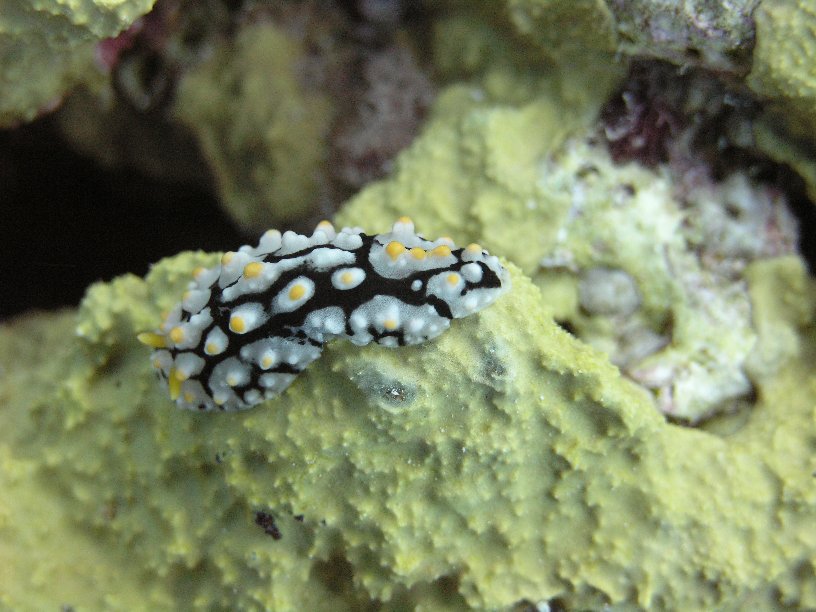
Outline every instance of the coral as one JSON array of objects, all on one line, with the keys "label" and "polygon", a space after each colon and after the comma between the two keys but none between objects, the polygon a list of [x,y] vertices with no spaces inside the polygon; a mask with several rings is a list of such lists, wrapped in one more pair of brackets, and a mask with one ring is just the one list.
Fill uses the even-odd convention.
[{"label": "coral", "polygon": [[752,69],[746,81],[766,107],[764,115],[756,125],[756,146],[772,158],[791,165],[802,175],[806,182],[810,199],[816,202],[816,160],[814,138],[816,131],[816,7],[809,1],[785,2],[774,0],[764,0],[757,9],[755,15],[757,37]]},{"label": "coral", "polygon": [[[136,337],[172,308],[196,266],[214,266],[219,254],[184,253],[156,264],[144,279],[129,275],[90,287],[77,313],[32,316],[0,325],[0,488],[0,546],[1,606],[12,608],[402,610],[539,609],[816,609],[815,517],[816,284],[796,250],[797,229],[779,185],[769,180],[754,156],[740,164],[755,108],[702,72],[683,79],[649,66],[621,86],[624,66],[615,62],[621,31],[609,3],[511,0],[504,18],[488,3],[450,3],[433,23],[433,53],[446,86],[439,91],[421,135],[395,160],[391,176],[364,189],[339,212],[337,223],[385,232],[396,215],[409,213],[426,234],[479,243],[506,259],[514,289],[430,343],[400,348],[329,343],[320,359],[263,409],[227,414],[176,411],[157,382]],[[286,174],[273,164],[287,147],[314,147],[290,173],[322,157],[331,108],[289,70],[302,60],[310,64],[305,45],[259,12],[238,27],[235,49],[225,40],[201,67],[183,77],[178,108],[197,108],[205,136],[249,157],[220,162],[251,165],[258,152],[268,156],[258,184]],[[261,48],[281,76],[276,86],[292,99],[263,100],[267,81],[251,64]],[[777,100],[794,109],[788,133],[807,112],[806,95]],[[273,150],[257,125],[277,125],[284,137]],[[275,185],[290,196],[315,184],[294,173],[301,186]],[[318,127],[291,123],[314,111]],[[783,14],[780,3],[767,0],[774,20]]]},{"label": "coral", "polygon": [[[432,343],[399,350],[332,344],[325,357],[267,409],[221,417],[175,411],[155,382],[132,333],[170,302],[192,267],[212,260],[190,253],[156,265],[145,281],[131,276],[93,287],[78,319],[84,340],[77,342],[62,321],[39,343],[30,343],[40,327],[7,328],[0,338],[4,370],[26,390],[14,403],[15,426],[4,430],[4,452],[49,482],[71,483],[60,495],[61,516],[87,533],[99,555],[114,555],[127,541],[128,568],[137,567],[153,578],[140,590],[147,602],[172,595],[199,608],[356,609],[378,602],[385,608],[494,609],[555,598],[571,609],[628,603],[648,608],[706,608],[738,602],[794,567],[806,567],[813,547],[814,496],[810,481],[813,407],[809,397],[811,339],[802,336],[801,357],[782,373],[762,383],[765,392],[786,402],[762,403],[743,427],[728,437],[673,426],[658,416],[644,392],[622,378],[602,355],[561,331],[552,321],[539,290],[513,268],[513,291]],[[774,319],[772,297],[809,292],[810,301],[788,309],[790,325],[810,324],[815,288],[794,267],[771,286],[762,273],[757,317]],[[813,580],[800,570],[796,580],[785,577],[774,600],[804,607],[815,605]],[[28,362],[59,346],[60,356],[37,381]],[[52,541],[40,544],[55,561],[74,553]],[[112,580],[94,585],[97,598],[114,597]],[[49,513],[55,491],[43,491],[39,511]],[[26,606],[25,594],[17,591],[10,604]]]},{"label": "coral", "polygon": [[758,7],[754,16],[757,30],[752,69],[747,78],[747,84],[762,98],[769,100],[774,112],[792,133],[794,137],[813,139],[813,133],[816,128],[816,7],[808,0],[789,1],[783,0],[764,0]]},{"label": "coral", "polygon": [[[182,181],[214,189],[230,217],[247,233],[259,233],[272,225],[288,223],[304,231],[316,219],[329,216],[350,193],[390,170],[392,158],[414,138],[435,92],[426,69],[416,58],[413,41],[403,30],[403,24],[388,22],[388,13],[399,18],[400,6],[367,4],[359,9],[362,18],[375,20],[358,23],[339,4],[314,2],[229,4],[218,1],[162,0],[148,16],[117,37],[97,45],[97,60],[107,72],[96,86],[83,89],[68,98],[58,115],[59,128],[74,147],[110,166],[129,165],[163,180]],[[246,79],[268,87],[264,90],[241,85]],[[223,79],[234,84],[229,89],[216,87]]]},{"label": "coral", "polygon": [[744,73],[750,65],[750,54],[754,41],[754,24],[752,14],[759,0],[739,0],[727,2],[712,2],[708,0],[694,0],[679,2],[672,0],[609,0],[607,4],[615,19],[620,52],[633,56],[667,60],[682,66],[703,66],[711,70]]},{"label": "coral", "polygon": [[295,40],[271,23],[259,23],[242,29],[235,40],[218,47],[211,58],[186,74],[179,84],[175,113],[196,134],[216,179],[225,204],[238,223],[247,228],[263,227],[275,220],[284,221],[293,219],[313,207],[319,192],[318,175],[326,154],[326,140],[332,117],[332,105],[325,95],[305,90],[293,68],[305,60],[304,51]]},{"label": "coral", "polygon": [[[608,8],[602,1],[564,2],[549,0],[507,0],[505,12],[497,10],[493,2],[462,3],[458,10],[442,13],[434,22],[433,61],[440,75],[447,79],[466,80],[479,86],[479,95],[494,101],[518,103],[529,100],[538,93],[546,93],[548,87],[557,86],[564,97],[580,107],[602,91],[613,89],[623,75],[626,63],[617,61],[614,21]],[[561,77],[556,85],[551,79],[555,74]]]},{"label": "coral", "polygon": [[806,139],[793,137],[782,125],[768,116],[764,116],[752,124],[755,147],[772,159],[793,169],[803,181],[807,195],[811,202],[816,202],[816,155],[813,141]]},{"label": "coral", "polygon": [[34,3],[15,1],[5,3],[0,15],[0,79],[3,83],[3,94],[0,98],[0,126],[7,126],[22,121],[30,120],[38,114],[59,104],[64,94],[77,84],[94,78],[93,57],[94,45],[103,39],[117,34],[151,9],[154,0],[120,0],[109,2],[49,0],[45,2]]},{"label": "coral", "polygon": [[[354,200],[346,210],[364,218],[401,209],[413,211],[422,227],[459,227],[466,240],[474,240],[518,263],[541,287],[557,318],[584,340],[603,350],[630,376],[654,392],[657,407],[673,418],[692,423],[750,404],[754,383],[745,368],[758,340],[751,318],[750,297],[742,272],[750,262],[795,252],[797,226],[777,185],[756,183],[746,171],[723,164],[725,175],[715,179],[703,156],[694,156],[691,144],[710,122],[704,115],[692,122],[671,108],[664,113],[675,117],[676,129],[660,137],[668,141],[647,148],[662,153],[648,156],[649,169],[640,164],[617,165],[591,129],[563,144],[571,120],[552,98],[542,98],[518,110],[477,107],[460,117],[467,92],[452,87],[439,98],[437,121],[428,127],[428,134],[403,156],[395,181],[372,187]],[[630,277],[642,301],[636,311],[606,314],[581,301],[582,279],[599,267]],[[702,102],[711,98],[703,95],[698,102],[717,116],[719,107]],[[574,132],[578,133],[582,108],[574,107]],[[412,193],[405,185],[423,185],[422,192]],[[469,175],[471,180],[450,181],[447,177]],[[598,291],[613,291],[615,276],[606,275],[612,285]],[[686,122],[694,127],[688,135]]]},{"label": "coral", "polygon": [[[173,607],[173,597],[155,581],[146,589],[143,572],[131,565],[128,553],[120,546],[101,546],[97,536],[78,524],[69,509],[62,503],[60,490],[83,494],[69,482],[58,483],[43,476],[42,462],[50,451],[42,447],[26,447],[26,438],[18,428],[28,421],[30,410],[37,397],[54,390],[48,364],[65,364],[73,355],[72,337],[76,321],[76,310],[67,310],[59,313],[27,315],[0,325],[0,417],[5,425],[0,430],[0,548],[0,607],[4,610],[124,610],[169,609]],[[114,508],[99,506],[97,518],[103,521],[111,516]],[[115,589],[100,589],[99,585],[116,585]]]}]

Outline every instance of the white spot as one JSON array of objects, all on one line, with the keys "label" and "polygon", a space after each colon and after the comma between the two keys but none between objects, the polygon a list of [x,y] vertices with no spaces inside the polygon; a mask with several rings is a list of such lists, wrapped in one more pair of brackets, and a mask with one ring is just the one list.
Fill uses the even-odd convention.
[{"label": "white spot", "polygon": [[230,314],[230,331],[239,334],[243,334],[258,328],[266,321],[268,317],[264,311],[261,303],[252,302],[236,307]]},{"label": "white spot", "polygon": [[256,389],[251,389],[244,394],[244,402],[248,405],[254,405],[261,402],[264,399],[260,391]]},{"label": "white spot", "polygon": [[352,289],[360,285],[366,279],[366,274],[363,269],[356,267],[350,268],[341,268],[337,270],[332,274],[331,279],[332,285],[339,290],[347,290]]},{"label": "white spot", "polygon": [[463,265],[460,271],[462,275],[468,282],[473,283],[477,283],[482,280],[483,276],[482,268],[476,263],[470,263]]},{"label": "white spot", "polygon": [[182,303],[183,309],[191,313],[197,313],[208,303],[211,293],[210,289],[190,289],[185,294]]},{"label": "white spot", "polygon": [[262,235],[257,250],[257,255],[263,255],[272,253],[280,248],[282,242],[281,238],[281,234],[278,230],[269,230]]},{"label": "white spot", "polygon": [[189,378],[201,372],[205,363],[204,359],[194,353],[186,352],[176,356],[175,361],[175,369],[185,377],[183,378]]},{"label": "white spot", "polygon": [[309,245],[309,240],[307,236],[300,235],[292,231],[285,231],[282,237],[282,245],[278,255],[285,255],[306,249]]},{"label": "white spot", "polygon": [[306,317],[303,329],[304,333],[313,340],[321,342],[325,340],[327,335],[330,337],[341,334],[345,328],[345,316],[343,310],[338,306],[332,306],[321,309],[312,312]]},{"label": "white spot", "polygon": [[273,308],[276,313],[283,312],[291,312],[297,309],[314,296],[315,284],[310,278],[303,276],[299,276],[284,287],[273,300]]}]

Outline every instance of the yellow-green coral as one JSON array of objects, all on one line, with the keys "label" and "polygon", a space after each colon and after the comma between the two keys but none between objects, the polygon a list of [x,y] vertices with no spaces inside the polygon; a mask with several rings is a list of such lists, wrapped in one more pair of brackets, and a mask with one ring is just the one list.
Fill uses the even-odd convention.
[{"label": "yellow-green coral", "polygon": [[[665,318],[664,306],[682,294],[660,275],[661,261],[635,261],[649,243],[628,225],[630,248],[603,249],[622,223],[665,237],[672,253],[678,220],[666,212],[650,219],[648,204],[667,204],[672,188],[660,169],[615,168],[585,136],[611,80],[584,91],[561,70],[501,73],[487,68],[485,75],[443,91],[424,135],[400,158],[393,178],[369,188],[341,213],[342,222],[382,232],[395,214],[410,213],[429,234],[449,233],[458,241],[476,240],[518,262],[535,284],[513,266],[513,289],[488,310],[459,322],[436,342],[397,350],[336,344],[279,399],[246,414],[200,415],[173,410],[135,338],[175,302],[195,265],[212,265],[215,255],[186,253],[156,265],[145,280],[130,275],[90,288],[77,318],[42,316],[0,327],[0,416],[9,427],[0,428],[0,487],[11,494],[0,499],[0,583],[14,582],[0,594],[0,605],[20,609],[72,605],[94,609],[505,609],[517,602],[542,603],[555,596],[568,609],[779,609],[816,607],[816,499],[814,331],[816,288],[799,258],[790,256],[751,263],[744,275],[750,320],[758,340],[747,365],[757,394],[751,409],[710,421],[701,429],[678,428],[660,416],[646,392],[625,379],[604,355],[562,331],[551,319],[578,311],[578,266],[622,264],[639,283],[647,320],[657,327]],[[566,234],[575,257],[558,270],[541,268],[542,256]],[[744,248],[740,235],[727,234],[722,242]],[[43,567],[64,580],[46,585]]]},{"label": "yellow-green coral", "polygon": [[271,221],[290,221],[314,208],[319,194],[319,171],[326,158],[326,139],[332,116],[332,106],[325,94],[309,89],[297,73],[307,61],[306,53],[299,42],[271,23],[262,23],[244,27],[233,41],[216,49],[213,57],[185,75],[180,84],[175,113],[196,134],[217,181],[219,192],[230,215],[241,225],[254,231],[265,229]]},{"label": "yellow-green coral", "polygon": [[40,112],[55,105],[71,87],[89,78],[93,73],[92,55],[94,45],[104,38],[115,36],[139,17],[149,11],[155,0],[115,0],[111,1],[77,0],[50,0],[38,2],[11,0],[0,7],[0,80],[3,91],[0,101],[0,126],[32,119]]},{"label": "yellow-green coral", "polygon": [[778,111],[783,114],[788,125],[796,136],[806,136],[812,140],[816,123],[816,7],[810,0],[762,0],[754,14],[756,29],[756,45],[753,56],[753,68],[747,80],[750,87],[763,98],[769,99]]},{"label": "yellow-green coral", "polygon": [[[54,452],[38,444],[29,446],[31,430],[24,432],[33,404],[54,391],[56,382],[49,374],[47,364],[67,363],[74,353],[73,331],[76,324],[76,311],[66,311],[59,313],[30,315],[0,326],[0,417],[5,425],[0,428],[0,585],[0,609],[5,610],[103,610],[126,610],[171,609],[175,600],[163,584],[153,581],[146,584],[144,572],[130,563],[127,551],[120,546],[100,544],[99,534],[87,530],[86,525],[77,523],[75,515],[64,503],[63,493],[80,494],[71,482],[53,480],[45,467],[50,461],[58,461],[62,451]],[[110,516],[112,508],[100,504],[97,508],[99,520]],[[110,589],[100,589],[99,585],[117,585]]]},{"label": "yellow-green coral", "polygon": [[[602,356],[554,326],[537,288],[515,270],[513,291],[476,317],[462,320],[436,342],[397,350],[336,344],[277,401],[254,411],[226,416],[189,414],[171,409],[129,327],[159,314],[153,295],[166,295],[202,257],[186,256],[157,265],[145,282],[129,276],[91,290],[97,304],[79,318],[86,340],[76,342],[64,324],[50,333],[49,345],[63,346],[64,357],[50,362],[46,384],[34,386],[3,440],[5,456],[32,461],[39,478],[65,486],[41,492],[45,517],[52,502],[61,504],[66,522],[88,529],[99,556],[108,560],[127,541],[128,564],[156,577],[142,588],[146,602],[173,595],[195,608],[358,609],[379,600],[385,608],[482,609],[559,597],[571,607],[632,604],[668,609],[726,606],[773,582],[774,577],[811,561],[815,495],[811,484],[814,375],[806,370],[813,340],[803,337],[802,358],[761,389],[785,402],[763,401],[742,429],[728,438],[669,425],[655,412],[643,392],[624,380]],[[782,586],[781,600],[806,607],[816,604],[806,571]],[[31,371],[15,352],[16,337],[7,332],[2,338],[4,368],[16,379]],[[281,537],[275,540],[255,524],[257,511],[273,516]],[[98,598],[113,597],[114,582],[96,585]],[[66,555],[64,547],[40,543],[55,558]],[[11,604],[28,605],[22,593]]]},{"label": "yellow-green coral", "polygon": [[813,153],[816,129],[816,7],[811,1],[763,0],[753,16],[756,26],[756,45],[753,55],[753,68],[746,81],[766,106],[765,113],[756,126],[756,147],[776,160],[790,165],[803,176],[811,199],[816,200],[816,157]]},{"label": "yellow-green coral", "polygon": [[625,63],[616,58],[614,25],[608,9],[602,1],[559,2],[550,0],[509,0],[501,10],[491,1],[466,3],[438,16],[433,25],[433,62],[442,79],[470,80],[474,87],[473,98],[517,104],[528,102],[541,93],[553,94],[553,89],[573,106],[581,108],[605,97],[624,75]]},{"label": "yellow-green coral", "polygon": [[[410,211],[420,226],[434,232],[451,232],[455,240],[480,242],[493,252],[504,254],[535,279],[558,319],[567,323],[582,339],[604,350],[628,375],[655,391],[657,405],[670,416],[695,422],[735,408],[753,393],[746,363],[758,340],[751,321],[751,307],[747,287],[738,272],[750,261],[792,251],[796,236],[795,222],[773,190],[755,184],[742,172],[715,183],[701,169],[694,182],[675,177],[667,166],[650,169],[635,164],[615,165],[592,126],[591,103],[570,106],[550,92],[521,107],[478,104],[465,86],[454,86],[441,94],[425,134],[399,159],[393,179],[371,187],[349,203],[338,219],[352,224],[355,219],[384,219],[403,210]],[[602,267],[628,275],[639,297],[635,313],[595,313],[578,299],[584,276]]]}]

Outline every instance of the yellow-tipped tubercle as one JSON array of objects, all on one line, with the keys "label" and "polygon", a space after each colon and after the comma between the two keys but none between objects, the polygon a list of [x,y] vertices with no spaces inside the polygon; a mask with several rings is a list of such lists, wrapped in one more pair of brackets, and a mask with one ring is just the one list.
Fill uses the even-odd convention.
[{"label": "yellow-tipped tubercle", "polygon": [[289,294],[289,298],[294,301],[299,299],[303,297],[306,292],[306,288],[301,284],[296,284],[291,287]]},{"label": "yellow-tipped tubercle", "polygon": [[151,332],[138,333],[137,338],[141,343],[154,348],[166,348],[167,344],[166,337],[162,334]]},{"label": "yellow-tipped tubercle", "polygon": [[415,259],[422,260],[426,258],[427,252],[423,248],[419,247],[415,247],[410,249],[410,253]]},{"label": "yellow-tipped tubercle", "polygon": [[180,396],[182,383],[177,376],[177,372],[175,368],[171,368],[169,374],[168,379],[169,391],[171,400],[176,400]]},{"label": "yellow-tipped tubercle", "polygon": [[385,250],[386,252],[392,260],[396,260],[400,255],[406,251],[405,246],[401,242],[395,241],[391,241],[386,245]]},{"label": "yellow-tipped tubercle", "polygon": [[259,262],[250,262],[244,267],[243,274],[244,278],[255,278],[261,275],[263,271],[263,264]]},{"label": "yellow-tipped tubercle", "polygon": [[177,344],[183,341],[185,336],[183,328],[177,326],[170,329],[169,336],[172,341]]}]

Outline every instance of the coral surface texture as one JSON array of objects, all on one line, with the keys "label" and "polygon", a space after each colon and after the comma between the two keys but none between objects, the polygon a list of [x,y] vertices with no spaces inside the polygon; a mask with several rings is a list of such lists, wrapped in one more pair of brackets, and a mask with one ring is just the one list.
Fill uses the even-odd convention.
[{"label": "coral surface texture", "polygon": [[[121,106],[88,132],[101,152],[107,135],[149,125],[153,144],[167,125],[198,146],[214,186],[238,226],[301,230],[328,215],[312,237],[271,231],[235,253],[184,251],[154,262],[144,277],[133,273],[91,284],[79,306],[52,312],[27,312],[0,323],[0,610],[315,610],[460,611],[816,610],[816,282],[813,277],[816,179],[816,11],[806,1],[518,0],[475,2],[280,3],[273,9],[252,3],[161,1],[139,29],[117,40],[136,76],[144,57],[165,68],[161,104],[134,113]],[[134,23],[151,2],[40,1],[0,3],[0,124],[29,120],[68,93],[68,79],[101,80],[69,105],[74,127],[91,120],[76,100],[104,106],[122,92],[108,82],[122,67],[90,76],[85,53]],[[186,40],[187,60],[167,62],[182,27],[217,10],[219,27]],[[355,284],[371,319],[330,321],[345,286]],[[239,398],[240,376],[195,366],[241,356],[259,385]],[[333,63],[339,37],[316,25],[323,10],[339,19],[355,53]],[[205,311],[231,323],[179,356],[178,346],[210,323],[192,319]],[[312,312],[318,327],[276,325],[275,310]],[[264,395],[265,354],[286,383]],[[397,281],[417,271],[436,274],[441,288]],[[435,328],[446,283],[449,329]],[[354,192],[338,210],[328,204],[340,185]],[[382,297],[399,297],[400,309],[377,309]],[[324,244],[338,235],[349,242],[330,252]],[[33,243],[31,260],[54,246]],[[276,353],[283,338],[294,360]]]}]

